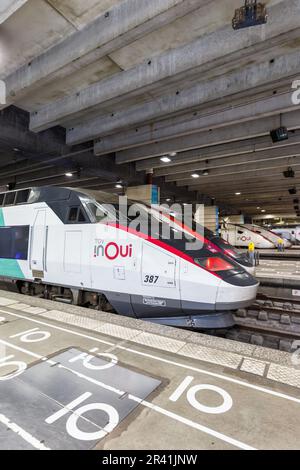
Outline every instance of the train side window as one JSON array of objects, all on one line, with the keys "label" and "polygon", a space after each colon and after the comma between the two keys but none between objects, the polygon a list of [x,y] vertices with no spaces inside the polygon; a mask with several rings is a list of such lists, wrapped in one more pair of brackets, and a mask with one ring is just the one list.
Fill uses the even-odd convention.
[{"label": "train side window", "polygon": [[86,219],[84,214],[82,210],[83,209],[79,209],[78,220],[78,222],[86,222]]},{"label": "train side window", "polygon": [[28,258],[29,229],[29,226],[18,226],[14,227],[0,227],[0,259],[4,259],[27,260]]},{"label": "train side window", "polygon": [[84,223],[86,222],[86,218],[84,213],[82,209],[78,207],[72,207],[69,209],[68,222],[71,223]]},{"label": "train side window", "polygon": [[4,198],[5,194],[0,194],[0,206],[2,206],[4,201]]},{"label": "train side window", "polygon": [[5,198],[4,205],[7,206],[14,205],[16,194],[16,192],[9,192],[11,193],[6,193]]},{"label": "train side window", "polygon": [[71,222],[77,222],[78,213],[79,209],[78,207],[71,207],[69,211],[68,221]]},{"label": "train side window", "polygon": [[17,192],[16,200],[16,204],[23,204],[27,202],[29,196],[30,190],[22,190]]}]

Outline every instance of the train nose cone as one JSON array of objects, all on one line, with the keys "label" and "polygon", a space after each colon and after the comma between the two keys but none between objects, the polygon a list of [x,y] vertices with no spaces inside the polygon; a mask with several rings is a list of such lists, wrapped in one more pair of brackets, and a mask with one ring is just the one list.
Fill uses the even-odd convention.
[{"label": "train nose cone", "polygon": [[[235,310],[240,308],[244,308],[249,306],[255,301],[257,294],[259,283],[249,274],[245,272],[243,275],[239,274],[238,276],[232,276],[231,283],[227,282],[223,280],[220,285],[218,289],[216,301],[216,306],[217,310],[228,309]],[[235,284],[232,284],[234,280]]]}]

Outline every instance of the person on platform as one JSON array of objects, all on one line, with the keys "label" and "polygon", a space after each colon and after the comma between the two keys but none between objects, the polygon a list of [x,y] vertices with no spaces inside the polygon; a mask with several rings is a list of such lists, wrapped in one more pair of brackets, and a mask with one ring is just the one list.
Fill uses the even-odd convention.
[{"label": "person on platform", "polygon": [[284,252],[284,240],[280,238],[278,240],[277,247],[279,252]]},{"label": "person on platform", "polygon": [[253,242],[251,241],[248,246],[248,257],[254,267],[255,261],[255,246]]}]

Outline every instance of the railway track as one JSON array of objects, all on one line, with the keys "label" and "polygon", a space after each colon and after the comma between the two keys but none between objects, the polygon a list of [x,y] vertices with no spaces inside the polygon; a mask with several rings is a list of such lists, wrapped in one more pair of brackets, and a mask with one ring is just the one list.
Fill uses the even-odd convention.
[{"label": "railway track", "polygon": [[225,333],[226,338],[231,339],[280,350],[288,352],[293,352],[297,347],[295,341],[300,341],[300,301],[294,300],[292,301],[286,298],[271,297],[260,294],[254,304],[246,309],[239,310],[235,316],[236,326]]}]

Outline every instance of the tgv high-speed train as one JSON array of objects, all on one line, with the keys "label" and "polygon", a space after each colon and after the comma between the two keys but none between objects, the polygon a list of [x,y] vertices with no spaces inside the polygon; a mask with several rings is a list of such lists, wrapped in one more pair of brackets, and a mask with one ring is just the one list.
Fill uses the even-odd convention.
[{"label": "tgv high-speed train", "polygon": [[[279,236],[259,226],[248,224],[243,225],[226,223],[222,229],[222,237],[230,244],[237,247],[248,247],[249,243],[253,242],[256,248],[263,249],[272,249],[277,248],[279,240]],[[291,247],[292,245],[288,240],[284,240],[284,246],[287,248]]]},{"label": "tgv high-speed train", "polygon": [[[186,239],[177,237],[184,229],[156,218],[140,205],[138,218],[122,214],[118,205],[118,198],[109,194],[64,188],[43,187],[0,194],[0,276],[3,281],[9,283],[23,293],[88,306],[129,316],[166,324],[191,328],[225,328],[234,325],[232,314],[236,309],[250,305],[256,297],[258,282],[232,259],[211,249],[210,243],[204,240],[203,249],[197,251],[186,249]],[[111,206],[115,211],[115,223],[110,218]],[[169,227],[170,237],[165,239],[161,234],[166,232]],[[156,233],[150,231],[154,221]]]},{"label": "tgv high-speed train", "polygon": [[291,226],[293,227],[283,226],[285,227],[280,227],[272,228],[272,232],[284,239],[286,239],[294,245],[299,245],[300,243],[300,227],[298,226]]}]

